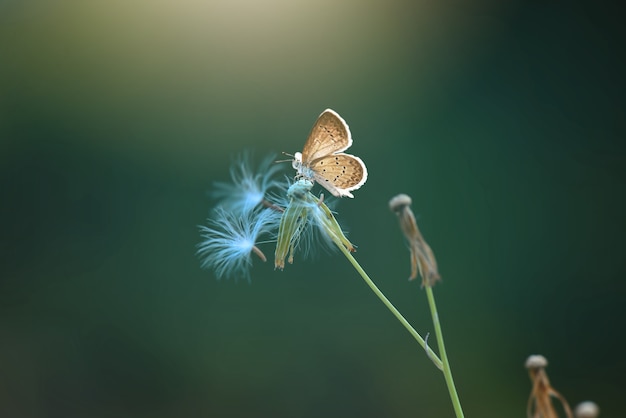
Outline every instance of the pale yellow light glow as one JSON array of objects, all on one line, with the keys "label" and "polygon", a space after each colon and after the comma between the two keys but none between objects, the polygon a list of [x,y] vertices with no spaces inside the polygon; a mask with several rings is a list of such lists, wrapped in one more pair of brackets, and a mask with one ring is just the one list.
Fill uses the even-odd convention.
[{"label": "pale yellow light glow", "polygon": [[[90,1],[60,0],[16,3],[8,20],[11,24],[0,26],[0,51],[10,65],[0,69],[13,88],[22,84],[39,106],[61,112],[65,109],[79,124],[94,120],[111,124],[84,136],[104,146],[134,147],[143,152],[192,152],[194,156],[206,153],[206,147],[233,147],[233,140],[245,147],[262,135],[269,141],[282,140],[293,134],[284,131],[292,119],[300,126],[298,144],[302,142],[312,121],[323,109],[331,107],[343,113],[348,106],[366,104],[373,109],[388,95],[411,88],[416,101],[421,99],[421,86],[428,86],[446,70],[459,68],[456,58],[460,49],[448,47],[472,33],[471,28],[456,23],[466,15],[432,2],[412,2],[380,0],[291,0],[124,0]],[[294,119],[302,112],[310,116],[304,121]]]}]

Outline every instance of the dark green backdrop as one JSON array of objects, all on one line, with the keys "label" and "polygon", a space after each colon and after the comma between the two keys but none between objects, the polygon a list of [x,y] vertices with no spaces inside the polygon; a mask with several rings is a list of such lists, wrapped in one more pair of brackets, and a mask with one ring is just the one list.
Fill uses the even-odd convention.
[{"label": "dark green backdrop", "polygon": [[299,258],[282,272],[255,261],[251,282],[217,281],[210,271],[202,271],[193,252],[212,201],[206,195],[214,181],[227,180],[230,157],[247,148],[257,154],[299,151],[316,116],[331,106],[349,122],[355,141],[351,150],[369,166],[368,184],[338,206],[339,217],[358,246],[357,258],[388,296],[422,333],[432,332],[424,295],[416,282],[408,283],[408,252],[386,202],[399,191],[411,194],[423,233],[437,255],[443,279],[435,290],[459,393],[468,417],[523,417],[530,384],[523,363],[528,354],[545,354],[552,383],[574,404],[589,398],[599,403],[605,417],[620,415],[624,393],[625,233],[624,175],[626,170],[623,45],[620,40],[621,13],[594,2],[555,6],[515,2],[293,1],[127,1],[2,1],[0,7],[0,411],[2,417],[449,417],[453,414],[442,378],[415,343],[339,254],[323,255],[312,261]]}]

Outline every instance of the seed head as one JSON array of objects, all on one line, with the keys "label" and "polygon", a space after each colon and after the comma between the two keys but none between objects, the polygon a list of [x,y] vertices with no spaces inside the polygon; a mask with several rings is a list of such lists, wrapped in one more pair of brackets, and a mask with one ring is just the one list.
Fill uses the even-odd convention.
[{"label": "seed head", "polygon": [[249,270],[252,265],[251,253],[255,253],[262,261],[266,261],[266,257],[257,246],[259,237],[270,232],[277,224],[279,214],[271,209],[259,209],[239,214],[233,212],[222,207],[216,207],[207,221],[207,226],[199,226],[203,240],[199,243],[197,253],[201,260],[201,267],[214,270],[217,278],[243,278],[250,279]]},{"label": "seed head", "polygon": [[280,221],[275,256],[275,267],[283,270],[286,258],[288,263],[292,263],[295,252],[301,244],[305,244],[304,253],[306,254],[315,241],[315,237],[321,237],[321,242],[327,245],[331,243],[337,246],[343,246],[350,251],[354,251],[354,246],[348,241],[332,213],[323,201],[310,193],[313,183],[306,179],[300,179],[290,186],[287,192],[288,200]]},{"label": "seed head", "polygon": [[220,182],[216,182],[211,195],[220,200],[220,205],[234,212],[239,213],[249,212],[263,202],[268,191],[273,188],[280,186],[280,182],[273,177],[280,168],[279,165],[273,164],[274,156],[270,155],[259,164],[255,171],[252,167],[252,156],[250,152],[245,152],[236,157],[231,167],[230,172],[232,183]]}]

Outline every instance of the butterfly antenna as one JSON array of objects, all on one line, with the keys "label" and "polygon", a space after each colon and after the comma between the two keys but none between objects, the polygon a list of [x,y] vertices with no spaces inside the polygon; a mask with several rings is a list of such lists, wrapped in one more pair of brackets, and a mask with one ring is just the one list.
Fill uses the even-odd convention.
[{"label": "butterfly antenna", "polygon": [[275,162],[273,163],[277,163],[290,162],[293,160],[294,156],[291,154],[285,153],[287,152],[282,152],[283,155],[291,157],[290,159],[280,160],[273,161]]}]

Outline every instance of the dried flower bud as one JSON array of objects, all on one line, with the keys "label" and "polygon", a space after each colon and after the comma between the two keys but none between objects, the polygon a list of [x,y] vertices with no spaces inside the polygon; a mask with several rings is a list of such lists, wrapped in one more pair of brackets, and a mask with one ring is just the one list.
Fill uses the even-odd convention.
[{"label": "dried flower bud", "polygon": [[599,415],[599,408],[594,402],[586,401],[581,403],[576,407],[575,412],[575,418],[597,418]]},{"label": "dried flower bud", "polygon": [[565,398],[551,386],[545,368],[548,364],[547,359],[541,355],[530,355],[525,363],[525,367],[529,370],[529,374],[533,385],[527,406],[527,418],[557,418],[558,416],[550,398],[557,398],[561,403],[568,418],[573,418],[572,412]]},{"label": "dried flower bud", "polygon": [[543,368],[547,367],[548,363],[546,358],[544,356],[540,355],[532,355],[527,358],[527,359],[525,363],[525,367],[528,369],[534,369]]},{"label": "dried flower bud", "polygon": [[435,257],[430,247],[424,239],[420,232],[416,222],[415,217],[410,207],[412,200],[407,194],[400,194],[389,200],[389,206],[391,211],[395,212],[399,219],[401,229],[409,244],[411,256],[411,274],[408,280],[414,280],[418,274],[422,276],[422,286],[427,286],[431,287],[442,277],[439,275]]},{"label": "dried flower bud", "polygon": [[399,194],[391,199],[389,202],[390,211],[395,212],[401,211],[404,207],[409,206],[412,204],[412,200],[408,195],[404,194]]}]

